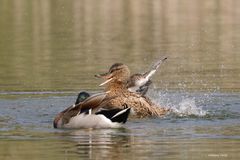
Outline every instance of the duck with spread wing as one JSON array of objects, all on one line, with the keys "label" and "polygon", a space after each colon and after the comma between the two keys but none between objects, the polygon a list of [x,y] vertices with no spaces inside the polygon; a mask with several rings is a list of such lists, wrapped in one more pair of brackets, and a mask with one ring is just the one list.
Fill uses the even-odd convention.
[{"label": "duck with spread wing", "polygon": [[[130,112],[130,108],[125,104],[124,103],[122,107],[117,108],[105,107],[112,98],[112,97],[107,96],[107,93],[103,93],[95,94],[91,96],[87,93],[86,92],[83,92],[79,93],[78,97],[75,103],[63,111],[58,114],[57,115],[54,120],[53,123],[54,128],[117,128],[122,127],[122,124],[126,122],[128,118],[128,116]],[[112,109],[107,109],[110,108]]]}]

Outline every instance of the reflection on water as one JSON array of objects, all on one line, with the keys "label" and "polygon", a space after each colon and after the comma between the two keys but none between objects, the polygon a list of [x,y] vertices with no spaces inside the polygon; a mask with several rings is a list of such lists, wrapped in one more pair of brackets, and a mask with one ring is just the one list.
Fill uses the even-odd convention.
[{"label": "reflection on water", "polygon": [[[225,143],[223,142],[218,142],[218,140],[212,140],[211,143],[212,150],[208,151],[205,150],[206,144],[204,140],[199,141],[194,141],[189,143],[185,143],[180,141],[176,142],[164,143],[156,145],[159,148],[167,153],[159,153],[159,150],[155,150],[155,154],[149,148],[145,147],[147,149],[141,150],[134,150],[137,151],[133,154],[128,154],[128,152],[132,150],[127,147],[124,149],[122,149],[118,152],[113,152],[109,158],[114,159],[120,159],[124,158],[129,159],[136,159],[134,158],[143,159],[150,159],[148,158],[155,159],[179,159],[179,157],[183,157],[180,159],[186,159],[186,158],[190,159],[194,158],[195,159],[213,159],[212,155],[221,155],[223,159],[236,159],[240,156],[235,154],[231,154],[236,151],[229,149],[229,147],[239,147],[239,145],[233,142],[229,141]],[[97,159],[106,158],[103,153],[99,154],[99,147],[92,147],[98,152],[94,153],[89,153],[81,154],[86,151],[82,150],[76,150],[76,148],[71,150],[65,148],[69,147],[73,147],[72,142],[69,142],[63,146],[62,142],[60,143],[56,141],[48,141],[50,142],[42,141],[35,142],[33,141],[19,141],[15,142],[11,141],[4,141],[0,143],[1,143],[0,150],[4,144],[10,147],[14,150],[6,150],[5,155],[10,153],[12,155],[8,157],[4,157],[3,156],[4,160],[29,158],[34,159],[45,159],[43,158],[54,159],[88,159],[88,158]],[[172,149],[179,149],[180,152],[170,152],[166,150]],[[138,149],[140,145],[141,147],[148,146],[147,144],[140,144],[134,149]],[[56,150],[57,145],[62,145],[63,149]],[[23,153],[30,149],[36,152],[31,152]],[[193,151],[190,153],[185,153],[189,150]],[[147,152],[151,153],[150,155],[146,156]],[[108,149],[105,148],[104,150],[108,153]],[[222,149],[218,146],[221,146],[225,149]],[[48,153],[46,156],[44,152]]]},{"label": "reflection on water", "polygon": [[[157,139],[154,133],[142,135],[138,135],[130,131],[118,130],[107,130],[92,130],[66,131],[63,133],[56,133],[53,135],[48,135],[48,139],[43,139],[39,138],[35,139],[14,139],[1,140],[0,147],[1,159],[7,160],[14,159],[25,159],[23,158],[40,159],[44,158],[53,159],[74,159],[78,158],[91,159],[101,159],[105,158],[110,159],[160,159],[193,159],[212,159],[211,154],[220,155],[228,158],[229,159],[236,159],[239,155],[239,147],[240,143],[238,139],[213,139],[203,138],[199,139],[195,138],[182,138],[180,139],[172,136],[161,135],[161,131]],[[183,133],[185,131],[179,131],[179,133]],[[170,130],[165,131],[170,132]]]},{"label": "reflection on water", "polygon": [[83,130],[74,131],[70,134],[72,139],[73,140],[77,143],[76,145],[77,153],[82,156],[88,156],[88,158],[95,159],[99,158],[101,159],[105,158],[112,159],[118,158],[126,159],[129,155],[129,151],[132,142],[131,141],[131,137],[124,127],[123,129],[119,130],[115,130],[111,129],[107,130],[106,129],[100,130],[90,130],[92,129],[81,131]]},{"label": "reflection on water", "polygon": [[128,64],[134,72],[143,72],[157,58],[165,55],[169,57],[168,61],[157,74],[154,78],[157,88],[172,89],[217,90],[230,90],[239,91],[240,67],[240,23],[239,18],[240,12],[238,8],[240,2],[236,0],[230,0],[226,4],[224,0],[214,1],[203,0],[190,2],[185,0],[179,2],[175,0],[165,1],[149,1],[145,0],[117,1],[104,0],[100,2],[95,0],[85,1],[72,0],[68,1],[61,0],[57,2],[47,0],[41,1],[33,1],[23,0],[13,1],[1,0],[0,5],[0,12],[1,16],[0,23],[0,52],[1,56],[0,63],[0,72],[1,76],[0,83],[1,90],[19,91],[48,90],[76,90],[80,88],[91,89],[97,89],[98,82],[94,79],[93,75],[108,68],[113,62],[122,62]]}]

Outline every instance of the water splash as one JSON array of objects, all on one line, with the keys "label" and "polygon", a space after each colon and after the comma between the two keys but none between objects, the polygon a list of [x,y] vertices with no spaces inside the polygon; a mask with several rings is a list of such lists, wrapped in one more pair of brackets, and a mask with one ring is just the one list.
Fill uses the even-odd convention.
[{"label": "water splash", "polygon": [[205,103],[202,101],[206,101],[209,100],[204,97],[197,95],[190,94],[185,92],[186,93],[165,93],[157,91],[154,91],[149,94],[151,94],[150,97],[152,97],[155,102],[161,106],[165,106],[170,108],[171,109],[173,114],[175,114],[180,117],[186,117],[191,116],[202,117],[207,115],[208,113],[208,111],[204,110],[201,105]]},{"label": "water splash", "polygon": [[174,113],[181,117],[188,116],[197,116],[202,117],[207,115],[207,111],[203,110],[202,107],[196,105],[195,99],[187,98],[188,99],[183,99],[178,105],[174,106],[171,108],[173,112]]}]

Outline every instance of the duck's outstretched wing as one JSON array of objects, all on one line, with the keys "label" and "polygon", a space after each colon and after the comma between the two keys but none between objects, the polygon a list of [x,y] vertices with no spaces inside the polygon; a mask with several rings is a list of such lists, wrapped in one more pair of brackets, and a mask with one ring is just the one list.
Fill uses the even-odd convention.
[{"label": "duck's outstretched wing", "polygon": [[143,74],[144,77],[149,80],[152,75],[154,75],[157,70],[160,66],[167,58],[168,57],[166,57],[159,59],[151,68],[151,69]]},{"label": "duck's outstretched wing", "polygon": [[147,92],[149,88],[149,87],[152,83],[152,81],[150,80],[148,80],[147,83],[146,83],[143,85],[139,87],[140,88],[135,91],[141,95],[145,95]]},{"label": "duck's outstretched wing", "polygon": [[152,66],[150,70],[142,74],[136,73],[138,74],[133,74],[129,79],[127,83],[127,87],[129,91],[138,93],[142,95],[145,95],[148,90],[149,87],[152,82],[150,79],[155,73],[159,67],[167,58],[167,57],[160,59]]}]

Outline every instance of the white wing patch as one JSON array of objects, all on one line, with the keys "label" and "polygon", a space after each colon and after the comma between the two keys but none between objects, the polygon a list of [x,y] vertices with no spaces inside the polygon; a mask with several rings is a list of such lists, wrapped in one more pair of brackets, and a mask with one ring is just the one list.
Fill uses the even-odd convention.
[{"label": "white wing patch", "polygon": [[149,79],[156,71],[156,69],[152,70],[150,72],[146,77],[147,80],[149,80]]},{"label": "white wing patch", "polygon": [[115,114],[111,119],[117,116],[122,114],[128,110],[130,108],[127,108]]}]

